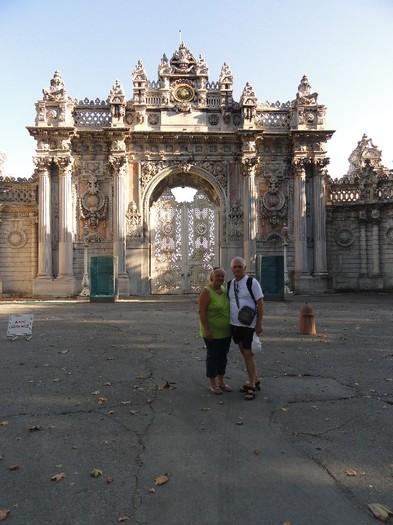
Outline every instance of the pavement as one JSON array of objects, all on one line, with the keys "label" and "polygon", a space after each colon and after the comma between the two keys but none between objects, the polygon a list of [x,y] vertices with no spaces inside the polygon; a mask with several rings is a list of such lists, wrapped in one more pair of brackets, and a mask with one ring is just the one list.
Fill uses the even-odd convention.
[{"label": "pavement", "polygon": [[[393,506],[393,366],[392,293],[358,293],[316,297],[290,296],[284,301],[266,301],[262,352],[256,355],[263,388],[254,401],[246,401],[238,389],[245,381],[244,363],[235,344],[231,346],[226,380],[236,391],[219,396],[208,393],[205,371],[205,350],[198,332],[197,297],[157,296],[124,300],[113,303],[94,303],[81,299],[66,301],[0,301],[1,406],[0,421],[0,518],[11,525],[108,525],[118,523],[141,525],[371,525],[378,522],[367,506],[370,502]],[[32,338],[19,337],[13,341],[6,335],[10,315],[34,314]],[[313,309],[317,335],[298,334],[300,307],[307,302]]]}]

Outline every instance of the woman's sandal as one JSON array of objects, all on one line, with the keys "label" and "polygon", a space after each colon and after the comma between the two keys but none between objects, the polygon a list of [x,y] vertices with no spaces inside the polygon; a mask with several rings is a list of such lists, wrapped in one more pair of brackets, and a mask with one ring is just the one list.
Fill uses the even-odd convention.
[{"label": "woman's sandal", "polygon": [[256,387],[252,387],[248,386],[244,397],[247,400],[254,400],[256,396]]},{"label": "woman's sandal", "polygon": [[[249,387],[249,386],[250,385],[246,384],[242,386],[241,386],[239,390],[240,392],[244,392],[245,393]],[[257,391],[260,391],[261,389],[261,381],[259,380],[255,383],[255,387]]]}]

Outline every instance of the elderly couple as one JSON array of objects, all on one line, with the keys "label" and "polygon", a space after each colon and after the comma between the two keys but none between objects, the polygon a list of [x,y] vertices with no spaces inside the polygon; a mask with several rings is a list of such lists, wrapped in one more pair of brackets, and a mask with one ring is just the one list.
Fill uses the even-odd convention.
[{"label": "elderly couple", "polygon": [[[225,273],[223,269],[214,267],[210,274],[210,283],[202,291],[199,298],[200,335],[204,338],[207,350],[206,363],[206,374],[209,379],[209,391],[214,394],[221,394],[225,392],[232,392],[232,388],[224,382],[227,362],[227,356],[232,338],[239,347],[244,359],[249,381],[240,388],[246,400],[255,400],[257,390],[260,390],[260,380],[257,373],[255,356],[252,351],[252,343],[254,332],[259,336],[262,332],[263,304],[263,293],[259,282],[246,275],[246,265],[244,259],[236,256],[231,262],[231,267],[234,277],[228,284],[228,289],[224,285]],[[239,321],[239,311],[246,306],[257,310],[250,324]]]}]

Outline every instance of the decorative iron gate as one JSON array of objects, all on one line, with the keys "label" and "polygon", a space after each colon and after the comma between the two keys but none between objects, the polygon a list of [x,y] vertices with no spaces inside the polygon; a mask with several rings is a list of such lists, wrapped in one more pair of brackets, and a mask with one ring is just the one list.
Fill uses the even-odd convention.
[{"label": "decorative iron gate", "polygon": [[208,277],[213,264],[218,260],[217,217],[217,213],[213,204],[201,190],[196,193],[192,202],[177,202],[172,192],[168,189],[151,208],[152,241],[151,258],[151,294],[187,294],[198,293],[208,281]]}]

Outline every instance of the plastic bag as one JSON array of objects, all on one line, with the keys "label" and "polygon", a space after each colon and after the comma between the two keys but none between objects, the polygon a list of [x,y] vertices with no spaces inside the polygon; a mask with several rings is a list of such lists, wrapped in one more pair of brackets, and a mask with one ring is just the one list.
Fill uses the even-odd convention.
[{"label": "plastic bag", "polygon": [[252,352],[255,353],[261,352],[262,348],[262,343],[260,337],[254,331],[253,338],[251,348]]}]

